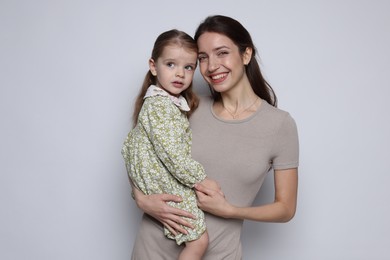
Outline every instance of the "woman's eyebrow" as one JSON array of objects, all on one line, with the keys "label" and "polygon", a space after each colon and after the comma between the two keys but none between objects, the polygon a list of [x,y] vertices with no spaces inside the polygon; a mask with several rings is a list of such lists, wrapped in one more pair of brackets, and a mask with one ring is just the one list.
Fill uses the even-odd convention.
[{"label": "woman's eyebrow", "polygon": [[218,50],[226,48],[229,49],[229,47],[227,46],[222,45],[224,46],[217,47],[212,50],[214,51],[218,51]]},{"label": "woman's eyebrow", "polygon": [[[212,49],[212,52],[216,52],[220,50],[221,49],[226,49],[224,48],[229,49],[231,49],[227,46],[223,45],[224,46],[215,47],[217,48]],[[203,51],[199,51],[198,54],[198,55],[201,54],[205,54],[207,53]]]}]

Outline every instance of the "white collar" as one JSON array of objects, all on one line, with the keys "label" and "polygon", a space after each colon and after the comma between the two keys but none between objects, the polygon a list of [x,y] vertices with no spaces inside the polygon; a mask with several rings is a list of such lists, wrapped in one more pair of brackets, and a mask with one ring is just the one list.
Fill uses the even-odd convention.
[{"label": "white collar", "polygon": [[150,85],[144,97],[144,99],[148,97],[155,96],[166,96],[170,98],[171,100],[180,110],[185,111],[190,111],[190,109],[187,102],[185,98],[181,95],[178,97],[173,96],[163,89],[154,85]]}]

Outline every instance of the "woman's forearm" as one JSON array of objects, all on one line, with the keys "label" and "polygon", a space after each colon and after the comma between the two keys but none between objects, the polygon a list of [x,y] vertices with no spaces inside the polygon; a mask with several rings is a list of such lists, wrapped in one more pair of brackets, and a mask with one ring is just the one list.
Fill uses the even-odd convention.
[{"label": "woman's forearm", "polygon": [[277,222],[282,223],[290,221],[294,217],[295,213],[295,207],[289,206],[281,202],[274,202],[274,203],[253,207],[236,207],[232,206],[231,208],[226,211],[226,218],[233,218],[240,219],[257,221],[266,222]]},{"label": "woman's forearm", "polygon": [[240,207],[230,204],[223,195],[200,184],[195,185],[198,200],[198,204],[201,209],[214,215],[226,218],[232,218],[257,221],[270,222],[286,222],[292,219],[295,215],[297,200],[297,186],[298,182],[297,169],[289,169],[287,170],[283,170],[275,171],[275,199],[273,203],[259,206],[247,207]]},{"label": "woman's forearm", "polygon": [[249,207],[232,207],[230,213],[232,218],[245,219],[256,221],[271,222],[289,222],[294,216],[296,211],[297,197],[298,176],[297,169],[288,169],[286,170],[281,170],[275,171],[274,179],[275,185],[275,199],[273,203],[259,206]]}]

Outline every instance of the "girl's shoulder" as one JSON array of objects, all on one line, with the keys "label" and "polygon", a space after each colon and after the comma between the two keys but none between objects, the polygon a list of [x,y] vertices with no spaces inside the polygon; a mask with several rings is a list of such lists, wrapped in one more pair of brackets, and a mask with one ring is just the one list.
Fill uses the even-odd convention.
[{"label": "girl's shoulder", "polygon": [[168,109],[172,109],[175,107],[171,100],[167,96],[163,96],[155,95],[157,96],[152,96],[144,98],[143,109],[146,110],[159,110],[164,109],[164,110]]}]

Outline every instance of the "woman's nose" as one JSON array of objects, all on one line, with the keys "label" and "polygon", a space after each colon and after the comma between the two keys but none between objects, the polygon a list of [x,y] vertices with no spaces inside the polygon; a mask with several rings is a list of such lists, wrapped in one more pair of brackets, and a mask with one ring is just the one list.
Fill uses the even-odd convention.
[{"label": "woman's nose", "polygon": [[217,63],[217,59],[213,58],[210,57],[208,61],[209,61],[208,64],[208,70],[209,72],[213,72],[217,70],[219,67],[220,66],[218,62]]}]

